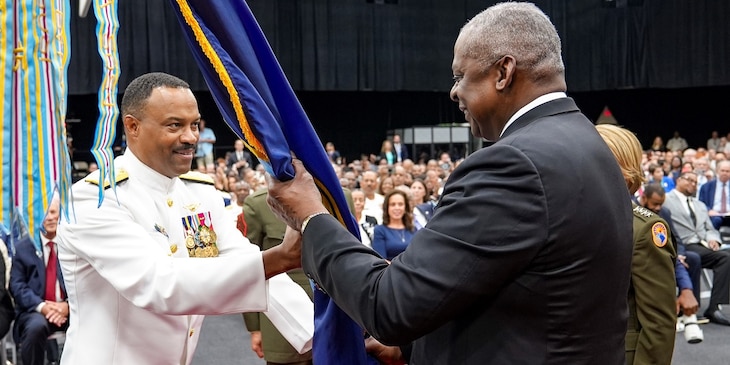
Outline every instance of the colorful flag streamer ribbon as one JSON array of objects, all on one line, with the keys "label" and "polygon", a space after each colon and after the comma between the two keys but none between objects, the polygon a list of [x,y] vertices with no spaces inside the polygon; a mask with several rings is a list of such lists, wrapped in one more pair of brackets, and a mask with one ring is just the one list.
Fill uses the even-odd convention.
[{"label": "colorful flag streamer ribbon", "polygon": [[[99,167],[100,178],[110,181],[111,188],[115,191],[116,187],[113,146],[116,135],[116,125],[119,114],[117,103],[118,80],[120,73],[120,67],[117,42],[117,34],[119,26],[118,17],[118,2],[114,0],[93,0],[94,11],[97,21],[96,31],[98,52],[102,60],[103,65],[102,78],[98,93],[98,108],[100,113],[98,119],[93,143],[90,151],[94,157]],[[101,205],[104,195],[104,184],[99,184],[99,206]]]},{"label": "colorful flag streamer ribbon", "polygon": [[[282,181],[290,180],[295,174],[290,160],[292,151],[312,174],[323,197],[323,201],[332,214],[358,238],[359,230],[353,216],[349,211],[342,189],[318,137],[294,93],[265,37],[248,6],[243,0],[170,0],[175,9],[194,56],[225,121],[273,176]],[[315,331],[313,354],[315,364],[367,364],[363,341],[363,330],[355,323],[324,294],[315,289]]]},{"label": "colorful flag streamer ribbon", "polygon": [[0,5],[0,21],[3,31],[0,40],[0,68],[4,72],[0,79],[0,89],[3,94],[3,104],[0,108],[0,122],[2,126],[0,137],[2,168],[0,172],[0,182],[3,188],[0,203],[1,222],[10,227],[17,221],[28,227],[38,249],[40,249],[39,232],[54,191],[59,191],[62,207],[67,205],[70,182],[70,159],[66,142],[65,121],[67,87],[66,78],[70,48],[68,40],[70,17],[68,0],[3,1]]}]

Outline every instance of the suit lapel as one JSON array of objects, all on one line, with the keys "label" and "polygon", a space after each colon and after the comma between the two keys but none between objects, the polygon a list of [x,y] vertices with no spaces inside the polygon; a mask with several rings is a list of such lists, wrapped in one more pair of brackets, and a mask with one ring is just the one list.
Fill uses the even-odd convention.
[{"label": "suit lapel", "polygon": [[[668,194],[672,194],[670,197],[674,204],[676,208],[675,210],[679,211],[682,214],[678,214],[676,218],[673,213],[673,219],[678,219],[682,221],[683,225],[696,229],[696,225],[693,225],[691,218],[687,210],[686,204],[686,200],[683,200],[673,192],[667,193]],[[695,215],[697,211],[695,208]],[[693,199],[693,203],[694,201],[697,199]]]},{"label": "suit lapel", "polygon": [[43,244],[41,241],[41,246],[40,251],[35,252],[34,257],[35,262],[36,260],[36,265],[38,268],[39,273],[39,277],[44,288],[45,286],[46,275],[45,264],[45,257],[44,259],[45,254]]}]

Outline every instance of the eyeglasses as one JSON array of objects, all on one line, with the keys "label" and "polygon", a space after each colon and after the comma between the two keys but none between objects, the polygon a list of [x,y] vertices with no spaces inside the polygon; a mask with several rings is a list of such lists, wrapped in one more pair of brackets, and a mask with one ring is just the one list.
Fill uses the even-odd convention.
[{"label": "eyeglasses", "polygon": [[698,181],[695,179],[691,179],[687,177],[684,176],[680,177],[680,178],[685,180],[692,184],[695,184],[696,185]]}]

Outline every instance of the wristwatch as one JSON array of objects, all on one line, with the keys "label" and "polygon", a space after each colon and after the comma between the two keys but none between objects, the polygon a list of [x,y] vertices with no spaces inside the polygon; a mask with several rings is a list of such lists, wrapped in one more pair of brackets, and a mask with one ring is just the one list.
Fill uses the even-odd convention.
[{"label": "wristwatch", "polygon": [[305,218],[302,224],[300,231],[301,234],[303,234],[306,228],[306,227],[311,219],[319,215],[328,214],[330,213],[326,211],[321,211],[323,212],[319,212],[312,214]]}]

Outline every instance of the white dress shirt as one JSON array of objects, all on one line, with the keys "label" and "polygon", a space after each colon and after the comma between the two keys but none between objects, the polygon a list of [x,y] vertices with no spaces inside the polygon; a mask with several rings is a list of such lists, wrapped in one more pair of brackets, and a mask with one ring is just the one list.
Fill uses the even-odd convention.
[{"label": "white dress shirt", "polygon": [[516,112],[512,115],[501,131],[500,136],[501,137],[509,126],[513,123],[521,116],[540,105],[547,103],[547,102],[561,98],[565,98],[567,97],[566,93],[562,92],[553,92],[541,96],[532,101],[521,108]]},{"label": "white dress shirt", "polygon": [[[50,253],[50,249],[48,243],[52,241],[55,245],[56,241],[54,240],[50,240],[42,234],[40,235],[43,251],[43,257],[44,263],[47,268],[48,264],[48,261]],[[60,283],[56,279],[56,295],[57,301],[61,301],[62,296]],[[41,313],[42,308],[45,306],[45,302],[41,302],[36,308],[37,312]],[[55,248],[57,256],[58,254],[58,244]]]}]

